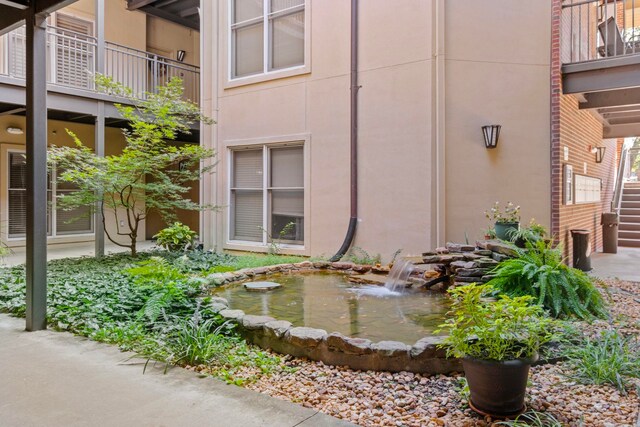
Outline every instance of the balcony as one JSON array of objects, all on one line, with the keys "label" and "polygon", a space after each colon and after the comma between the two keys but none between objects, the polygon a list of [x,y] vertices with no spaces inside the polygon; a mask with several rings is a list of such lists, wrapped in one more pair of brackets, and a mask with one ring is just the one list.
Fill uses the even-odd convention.
[{"label": "balcony", "polygon": [[[105,41],[104,50],[104,74],[130,88],[136,97],[143,99],[147,92],[153,93],[173,77],[180,77],[184,84],[184,97],[196,103],[200,101],[200,67],[183,63],[151,53]],[[47,30],[47,82],[61,91],[90,97],[97,92],[93,77],[98,67],[98,42],[96,38],[81,33],[49,26]],[[5,83],[24,80],[26,76],[26,40],[24,26],[0,37],[0,80]]]},{"label": "balcony", "polygon": [[561,52],[563,93],[576,95],[580,101],[579,108],[592,110],[600,116],[604,125],[604,138],[613,138],[640,134],[640,0],[564,0],[562,5],[561,28]]}]

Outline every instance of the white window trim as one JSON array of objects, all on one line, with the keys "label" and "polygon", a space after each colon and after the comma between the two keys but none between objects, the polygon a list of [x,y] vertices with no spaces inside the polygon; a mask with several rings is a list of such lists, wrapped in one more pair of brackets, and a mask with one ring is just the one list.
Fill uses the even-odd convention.
[{"label": "white window trim", "polygon": [[[1,202],[0,217],[0,238],[10,247],[15,247],[22,246],[26,241],[26,236],[18,237],[9,237],[9,168],[5,166],[8,164],[10,153],[19,153],[23,154],[27,152],[24,146],[15,144],[0,144],[2,149],[0,155],[0,164],[2,164],[0,179],[0,198]],[[55,171],[52,180],[51,234],[47,235],[47,241],[50,243],[66,243],[90,241],[95,238],[95,216],[92,215],[92,227],[94,231],[87,233],[80,233],[72,234],[66,233],[60,234],[56,234],[56,196]]]},{"label": "white window trim", "polygon": [[[269,248],[266,233],[263,233],[263,243],[255,242],[234,240],[230,239],[231,209],[232,155],[234,150],[247,149],[262,147],[265,153],[272,148],[291,146],[303,146],[304,188],[304,245],[282,244],[278,245],[282,253],[296,255],[310,255],[311,228],[310,205],[310,134],[297,134],[291,135],[241,140],[224,141],[226,155],[223,161],[227,162],[224,187],[225,201],[223,205],[227,212],[223,217],[224,248],[231,250],[262,252],[268,252]],[[263,191],[268,192],[267,182],[268,178],[268,156],[263,155]],[[263,224],[268,224],[268,203],[263,203]],[[267,195],[263,193],[264,201]]]},{"label": "white window trim", "polygon": [[[231,32],[232,20],[232,0],[228,0],[222,3],[226,9],[222,14],[224,21],[222,27],[223,29],[223,45],[226,46],[227,54],[225,55],[226,65],[223,69],[226,69],[223,87],[226,89],[284,78],[311,73],[311,0],[304,0],[304,23],[305,27],[304,42],[304,64],[292,67],[269,71],[268,66],[268,55],[265,54],[269,49],[268,25],[263,25],[263,72],[247,76],[239,77],[233,77],[232,72],[232,62],[233,53]],[[268,8],[268,0],[264,0],[263,20],[267,14]]]}]

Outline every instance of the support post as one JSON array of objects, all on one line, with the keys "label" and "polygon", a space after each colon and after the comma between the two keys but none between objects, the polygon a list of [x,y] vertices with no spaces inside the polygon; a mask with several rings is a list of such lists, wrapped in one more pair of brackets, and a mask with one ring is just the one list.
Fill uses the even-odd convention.
[{"label": "support post", "polygon": [[[103,210],[102,201],[98,200],[96,203],[94,218],[95,242],[95,257],[100,258],[104,256],[105,252],[105,233],[103,219]],[[105,155],[105,105],[103,101],[98,101],[98,111],[95,123],[95,152],[97,156],[102,157]]]},{"label": "support post", "polygon": [[[104,0],[95,0],[96,34],[96,60],[95,67],[96,73],[104,74],[105,70],[105,29],[104,24],[105,4]],[[98,110],[95,123],[95,152],[97,156],[103,157],[105,154],[105,105],[103,101],[98,101]],[[98,201],[96,205],[96,212],[94,216],[95,242],[95,257],[100,258],[104,256],[105,250],[105,239],[102,208],[102,202]]]},{"label": "support post", "polygon": [[26,115],[27,121],[26,132],[27,182],[26,188],[27,200],[26,263],[26,331],[46,330],[47,280],[46,276],[47,266],[47,127],[46,46],[46,27],[45,16],[34,13],[34,7],[30,7],[26,19]]}]

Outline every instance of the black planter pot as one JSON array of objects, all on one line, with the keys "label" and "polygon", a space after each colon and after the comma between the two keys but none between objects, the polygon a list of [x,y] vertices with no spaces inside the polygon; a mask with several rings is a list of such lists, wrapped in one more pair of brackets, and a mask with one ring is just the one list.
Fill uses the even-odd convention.
[{"label": "black planter pot", "polygon": [[537,360],[537,356],[526,359],[519,359],[503,361],[487,360],[471,358],[463,358],[462,363],[470,391],[470,406],[477,412],[483,415],[489,415],[502,418],[518,415],[526,410],[524,402],[530,365]]}]

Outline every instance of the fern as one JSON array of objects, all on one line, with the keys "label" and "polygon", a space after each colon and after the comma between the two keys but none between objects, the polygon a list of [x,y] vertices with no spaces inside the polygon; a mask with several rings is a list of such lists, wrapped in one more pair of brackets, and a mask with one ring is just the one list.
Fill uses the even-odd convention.
[{"label": "fern", "polygon": [[605,317],[607,313],[604,300],[590,278],[583,272],[567,266],[562,262],[562,250],[543,240],[528,242],[526,250],[519,250],[519,257],[502,262],[492,273],[495,277],[489,282],[501,292],[514,297],[517,296],[530,295],[555,317],[575,317],[581,319],[590,319],[594,317]]}]

